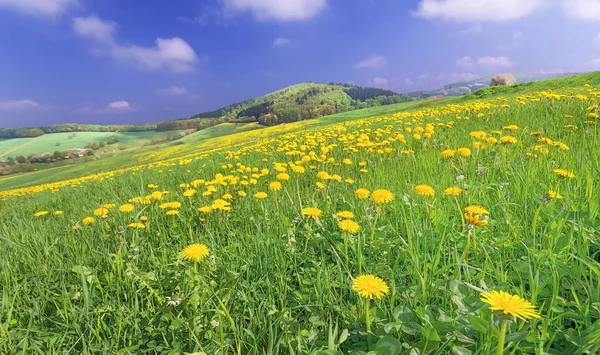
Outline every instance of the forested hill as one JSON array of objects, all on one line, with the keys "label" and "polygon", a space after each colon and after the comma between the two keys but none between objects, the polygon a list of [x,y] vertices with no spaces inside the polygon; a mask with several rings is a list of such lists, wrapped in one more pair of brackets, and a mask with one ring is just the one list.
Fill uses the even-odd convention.
[{"label": "forested hill", "polygon": [[230,105],[214,111],[199,113],[191,118],[206,118],[227,117],[231,119],[255,119],[267,124],[272,124],[298,121],[361,108],[404,102],[412,100],[409,96],[398,94],[392,91],[376,88],[369,88],[346,84],[332,83],[328,84],[310,83],[302,83],[285,88],[266,95]]}]

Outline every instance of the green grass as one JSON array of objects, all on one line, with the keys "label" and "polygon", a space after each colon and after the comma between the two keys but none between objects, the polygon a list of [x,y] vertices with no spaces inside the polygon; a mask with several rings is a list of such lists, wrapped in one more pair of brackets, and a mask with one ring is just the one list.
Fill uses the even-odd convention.
[{"label": "green grass", "polygon": [[[587,75],[573,86],[558,87],[559,97],[535,91],[516,92],[482,101],[448,100],[366,118],[337,116],[165,146],[128,156],[139,165],[125,171],[106,173],[75,181],[0,193],[0,240],[0,349],[5,353],[164,354],[497,354],[500,339],[508,354],[597,354],[600,350],[600,255],[599,238],[600,134],[598,130],[600,89],[579,86],[596,77]],[[540,319],[509,319],[491,311],[479,296],[485,290],[502,290],[530,301],[540,311]],[[353,279],[362,274],[378,275],[390,289],[378,299],[365,300],[353,288]],[[181,251],[192,243],[205,243],[210,250],[207,258],[196,262],[182,259]],[[352,211],[361,231],[349,236],[340,229],[337,211]],[[356,189],[388,189],[395,197],[383,204],[376,198],[358,199]],[[482,205],[490,214],[475,217],[483,226],[465,223],[464,208],[469,205]],[[443,158],[442,151],[470,148],[472,155]],[[435,196],[422,197],[414,189],[422,183],[433,187]],[[312,220],[302,212],[305,207],[319,208],[323,215]],[[454,186],[464,190],[456,197],[444,195],[444,189]],[[517,139],[513,145],[493,142],[507,135]],[[554,169],[567,169],[575,176],[561,178]],[[131,212],[120,212],[120,205],[133,203]],[[267,192],[266,199],[254,198],[256,192]],[[145,216],[144,229],[133,228]],[[94,223],[84,225],[85,217],[94,217]],[[471,132],[486,131],[485,139]],[[565,198],[552,198],[551,190]],[[231,126],[217,128],[231,133]],[[197,210],[209,206],[210,213]]]},{"label": "green grass", "polygon": [[[71,139],[67,138],[74,133],[59,133],[47,134],[34,138],[20,138],[0,141],[0,155],[6,155],[2,158],[21,156],[27,156],[31,154],[40,155],[46,153],[54,154],[54,151],[85,147],[89,143],[104,141],[105,142],[112,138],[116,138],[119,142],[115,144],[106,146],[105,149],[110,151],[121,148],[129,148],[138,147],[149,143],[154,139],[161,141],[179,134],[179,131],[161,132],[150,131],[146,132],[77,132]],[[57,147],[56,143],[61,143]]]}]

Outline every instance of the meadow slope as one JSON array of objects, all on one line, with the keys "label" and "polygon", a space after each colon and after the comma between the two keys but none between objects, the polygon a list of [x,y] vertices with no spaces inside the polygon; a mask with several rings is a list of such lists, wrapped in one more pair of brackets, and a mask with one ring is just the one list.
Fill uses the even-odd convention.
[{"label": "meadow slope", "polygon": [[478,101],[472,96],[367,118],[312,120],[179,145],[136,156],[137,166],[60,182],[0,192],[0,236],[4,246],[0,252],[0,348],[5,353],[234,354],[488,354],[592,354],[600,352],[600,271],[599,220],[600,152],[599,132],[600,74],[580,76],[551,91],[539,87],[507,89]]}]

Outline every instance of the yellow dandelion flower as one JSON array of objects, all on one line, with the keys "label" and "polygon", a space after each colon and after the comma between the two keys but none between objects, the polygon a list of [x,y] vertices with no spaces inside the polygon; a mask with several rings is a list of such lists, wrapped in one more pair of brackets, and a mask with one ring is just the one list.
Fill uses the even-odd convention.
[{"label": "yellow dandelion flower", "polygon": [[195,243],[190,245],[183,249],[180,255],[184,260],[192,261],[197,262],[205,259],[209,254],[209,249],[207,245],[199,243]]},{"label": "yellow dandelion flower", "polygon": [[124,204],[119,207],[119,211],[122,212],[129,212],[133,211],[134,207],[132,204]]},{"label": "yellow dandelion flower", "polygon": [[516,144],[517,142],[517,138],[513,136],[502,136],[500,139],[501,143],[506,144]]},{"label": "yellow dandelion flower", "polygon": [[145,229],[146,227],[143,223],[137,222],[136,222],[129,224],[128,227],[138,229]]},{"label": "yellow dandelion flower", "polygon": [[263,192],[258,192],[254,194],[254,197],[258,199],[264,199],[268,197],[267,193]]},{"label": "yellow dandelion flower", "polygon": [[320,189],[322,189],[326,186],[321,182],[316,182],[316,187]]},{"label": "yellow dandelion flower", "polygon": [[186,197],[191,197],[193,196],[198,192],[194,189],[191,189],[184,191],[183,196]]},{"label": "yellow dandelion flower", "polygon": [[481,294],[480,300],[485,303],[489,304],[491,310],[523,319],[537,318],[541,318],[541,317],[535,306],[526,300],[517,295],[512,295],[504,291],[489,291]]},{"label": "yellow dandelion flower", "polygon": [[213,208],[210,206],[205,206],[198,208],[198,211],[202,213],[208,213],[212,212]]},{"label": "yellow dandelion flower", "polygon": [[483,207],[479,205],[469,205],[464,208],[464,211],[469,214],[474,215],[489,215],[490,213],[488,210]]},{"label": "yellow dandelion flower", "polygon": [[370,191],[364,188],[359,188],[354,193],[357,198],[362,199],[367,199],[370,195]]},{"label": "yellow dandelion flower", "polygon": [[96,220],[92,217],[85,217],[82,221],[83,224],[85,225],[89,225],[94,223],[95,221]]},{"label": "yellow dandelion flower", "polygon": [[50,212],[46,211],[38,211],[40,212],[36,212],[34,215],[34,217],[40,217],[48,214]]},{"label": "yellow dandelion flower", "polygon": [[341,211],[337,213],[336,212],[336,216],[340,217],[338,218],[349,219],[354,219],[355,217],[354,213],[350,211]]},{"label": "yellow dandelion flower", "polygon": [[447,149],[443,151],[442,152],[441,154],[443,158],[451,158],[455,156],[456,151],[451,149]]},{"label": "yellow dandelion flower", "polygon": [[415,187],[415,192],[419,195],[426,197],[435,195],[435,191],[431,186],[424,184],[420,184]]},{"label": "yellow dandelion flower", "polygon": [[105,218],[105,216],[107,216],[109,212],[109,210],[103,207],[102,207],[93,211],[93,213],[95,216],[99,216]]},{"label": "yellow dandelion flower", "polygon": [[467,213],[465,213],[464,218],[465,216],[465,221],[470,224],[475,226],[479,226],[479,227],[488,225],[488,223],[487,219],[480,219],[479,215],[474,215]]},{"label": "yellow dandelion flower", "polygon": [[81,228],[80,226],[76,224],[77,225],[73,225],[72,228],[72,230],[75,231],[79,230]]},{"label": "yellow dandelion flower", "polygon": [[560,176],[560,177],[565,178],[575,178],[575,174],[572,172],[565,169],[555,169],[552,171]]},{"label": "yellow dandelion flower", "polygon": [[372,200],[377,204],[383,204],[388,203],[394,200],[394,195],[391,191],[384,189],[376,189],[378,190],[374,190],[371,196]]},{"label": "yellow dandelion flower", "polygon": [[146,216],[140,216],[139,218],[141,222],[148,222],[149,218]]},{"label": "yellow dandelion flower", "polygon": [[518,130],[519,128],[518,126],[513,124],[513,125],[504,126],[503,129],[506,130]]},{"label": "yellow dandelion flower", "polygon": [[444,190],[444,195],[453,196],[457,196],[461,194],[464,190],[458,187],[449,187]]},{"label": "yellow dandelion flower", "polygon": [[289,174],[285,173],[280,173],[276,175],[276,179],[280,181],[286,181],[290,179],[290,178]]},{"label": "yellow dandelion flower", "polygon": [[359,224],[352,220],[348,219],[345,219],[339,222],[338,223],[338,227],[343,231],[352,234],[359,232],[360,228]]},{"label": "yellow dandelion flower", "polygon": [[354,291],[356,292],[362,297],[366,299],[370,299],[375,298],[379,299],[385,295],[389,294],[389,288],[387,284],[384,280],[377,276],[366,274],[368,275],[361,275],[357,277],[353,280],[352,286]]},{"label": "yellow dandelion flower", "polygon": [[174,201],[176,202],[170,202],[164,203],[160,205],[159,206],[160,209],[177,209],[181,207],[181,204],[182,203]]},{"label": "yellow dandelion flower", "polygon": [[166,212],[166,215],[178,215],[179,213],[179,211],[177,210],[170,210]]},{"label": "yellow dandelion flower", "polygon": [[323,212],[320,209],[312,207],[307,207],[302,209],[302,215],[304,215],[308,217],[310,219],[315,219],[321,216],[322,216]]},{"label": "yellow dandelion flower", "polygon": [[462,148],[457,149],[457,153],[460,155],[464,157],[468,157],[472,154],[470,149],[465,147],[460,147]]},{"label": "yellow dandelion flower", "polygon": [[241,191],[237,191],[237,195],[241,197],[243,197],[247,196],[247,193],[245,191],[239,190]]},{"label": "yellow dandelion flower", "polygon": [[58,210],[52,213],[55,215],[63,215],[63,211],[62,210]]},{"label": "yellow dandelion flower", "polygon": [[564,196],[563,196],[559,193],[555,191],[549,190],[546,195],[548,199],[552,200],[553,199],[564,199]]},{"label": "yellow dandelion flower", "polygon": [[269,184],[269,190],[272,191],[280,191],[282,188],[282,184],[278,181],[274,181]]}]

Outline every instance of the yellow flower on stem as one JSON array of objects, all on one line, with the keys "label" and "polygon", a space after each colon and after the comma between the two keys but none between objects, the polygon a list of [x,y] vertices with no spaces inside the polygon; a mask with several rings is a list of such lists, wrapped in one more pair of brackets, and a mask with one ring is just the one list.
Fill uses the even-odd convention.
[{"label": "yellow flower on stem", "polygon": [[185,247],[179,255],[185,260],[197,262],[205,259],[209,254],[209,249],[207,245],[199,243],[195,243]]},{"label": "yellow flower on stem", "polygon": [[388,285],[384,280],[377,276],[365,274],[358,276],[353,280],[352,285],[353,290],[358,293],[361,297],[365,299],[365,316],[367,332],[370,332],[370,301],[373,297],[379,299],[390,292]]}]

